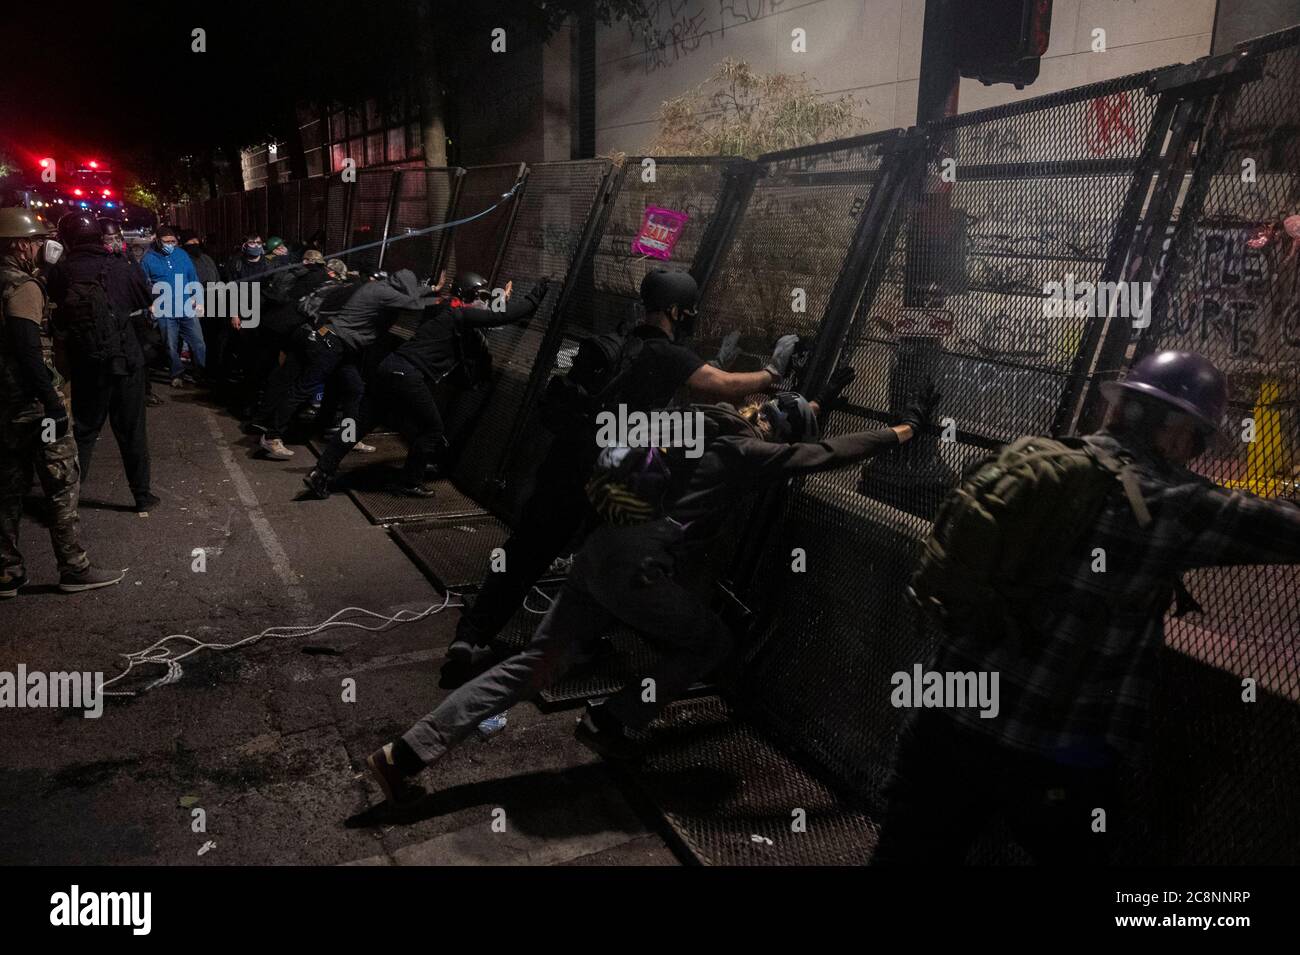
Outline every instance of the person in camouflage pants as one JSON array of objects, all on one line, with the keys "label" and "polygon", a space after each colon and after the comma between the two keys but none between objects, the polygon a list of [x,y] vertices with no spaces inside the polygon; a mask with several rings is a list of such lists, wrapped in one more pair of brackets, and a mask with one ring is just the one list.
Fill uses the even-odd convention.
[{"label": "person in camouflage pants", "polygon": [[14,597],[27,582],[26,568],[18,546],[23,497],[37,475],[50,505],[50,532],[60,574],[59,589],[67,594],[116,584],[124,575],[94,569],[80,543],[78,509],[80,474],[76,445],[41,330],[47,318],[48,301],[43,282],[36,274],[39,263],[57,259],[58,243],[47,248],[53,229],[40,217],[23,208],[0,208],[0,598]]}]

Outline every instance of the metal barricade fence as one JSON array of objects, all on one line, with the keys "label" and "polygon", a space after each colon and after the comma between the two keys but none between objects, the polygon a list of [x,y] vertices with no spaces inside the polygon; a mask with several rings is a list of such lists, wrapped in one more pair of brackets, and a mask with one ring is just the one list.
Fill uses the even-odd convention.
[{"label": "metal barricade fence", "polygon": [[264,240],[269,236],[268,221],[268,187],[264,186],[244,192],[243,233],[257,232]]},{"label": "metal barricade fence", "polygon": [[[1214,443],[1191,467],[1219,485],[1300,503],[1300,414],[1295,403],[1300,391],[1300,96],[1300,27],[1239,45],[1240,62],[1256,68],[1240,85],[1229,81],[1208,106],[1206,126],[1197,143],[1198,158],[1173,236],[1169,267],[1160,280],[1151,324],[1138,341],[1135,359],[1158,349],[1177,349],[1203,353],[1230,376],[1230,408]],[[1300,793],[1300,568],[1276,565],[1227,567],[1188,572],[1184,582],[1203,610],[1166,621],[1166,647],[1161,651],[1151,766],[1135,783],[1145,802],[1143,842],[1157,847],[1161,861],[1172,863],[1289,863],[1300,862],[1300,816],[1294,809]]]},{"label": "metal barricade fence", "polygon": [[[861,490],[857,468],[797,481],[787,496],[749,593],[763,614],[743,682],[743,699],[757,720],[866,804],[877,806],[892,763],[902,712],[890,705],[891,675],[927,661],[935,634],[904,597],[917,548],[939,502],[963,467],[1013,436],[1050,431],[1070,388],[1075,356],[1095,318],[1045,316],[1045,286],[1073,273],[1077,282],[1102,280],[1112,245],[1133,228],[1129,186],[1140,164],[1156,104],[1143,91],[1149,73],[954,118],[932,126],[909,159],[911,174],[900,178],[901,208],[876,237],[886,256],[843,338],[818,342],[823,367],[846,362],[858,371],[844,409],[827,422],[831,434],[882,426],[900,412],[907,393],[928,376],[945,395],[939,414],[955,423],[954,441],[938,442],[933,435],[867,465]],[[1123,129],[1107,138],[1099,133],[1096,119],[1102,109],[1123,111]]]},{"label": "metal barricade fence", "polygon": [[389,214],[390,203],[394,182],[394,172],[389,169],[358,169],[356,180],[353,184],[345,244],[329,251],[336,251],[345,248],[358,250],[349,253],[346,258],[350,268],[364,275],[377,270],[382,252],[381,244]]},{"label": "metal barricade fence", "polygon": [[456,462],[453,478],[479,503],[501,515],[513,515],[523,500],[524,487],[500,485],[500,468],[515,436],[517,423],[529,406],[546,363],[539,359],[549,331],[563,309],[573,268],[581,262],[589,247],[603,201],[607,198],[612,166],[606,159],[538,164],[529,168],[523,187],[513,205],[511,226],[493,278],[494,288],[513,281],[515,290],[522,295],[539,277],[550,276],[552,286],[538,311],[524,324],[488,329],[485,335],[493,358],[492,381],[485,387],[454,396],[448,416],[450,433],[468,437]]},{"label": "metal barricade fence", "polygon": [[443,259],[449,276],[453,279],[459,271],[474,271],[491,280],[508,232],[517,197],[508,202],[500,201],[525,173],[525,163],[514,163],[470,167],[466,169],[459,188],[452,220],[467,218],[497,205],[491,213],[456,227],[448,238],[449,248]]},{"label": "metal barricade fence", "polygon": [[404,268],[410,269],[420,276],[437,276],[449,243],[447,229],[404,239],[407,233],[452,221],[451,214],[465,170],[458,167],[430,168],[402,170],[397,175],[395,194],[391,198],[391,216],[385,237],[391,241],[384,249],[381,262],[389,273]]},{"label": "metal barricade fence", "polygon": [[[339,252],[349,247],[349,225],[353,195],[357,186],[356,182],[344,182],[340,176],[329,177],[326,188],[323,226],[325,237],[325,246],[328,252]],[[349,260],[349,268],[354,268]]]},{"label": "metal barricade fence", "polygon": [[[451,397],[448,432],[463,445],[454,476],[461,488],[506,520],[515,516],[546,445],[534,412],[547,379],[563,371],[579,336],[615,327],[636,315],[636,285],[653,262],[629,252],[648,206],[687,213],[687,225],[669,264],[690,265],[704,287],[695,346],[707,358],[731,331],[741,332],[739,369],[758,368],[778,335],[798,331],[813,347],[794,383],[812,390],[841,362],[858,371],[844,407],[825,422],[831,434],[892,422],[916,384],[932,378],[944,396],[935,432],[864,468],[806,478],[742,511],[749,528],[732,530],[717,551],[725,582],[756,617],[744,647],[736,701],[742,713],[857,804],[876,812],[893,761],[903,712],[890,704],[891,676],[927,660],[937,634],[904,597],[919,541],[962,469],[1022,433],[1061,433],[1097,425],[1096,388],[1155,347],[1205,352],[1233,378],[1231,413],[1222,437],[1194,466],[1217,483],[1296,500],[1300,353],[1300,30],[1245,44],[1245,64],[1153,71],[960,116],[904,133],[893,131],[741,161],[656,158],[654,182],[635,158],[617,173],[605,160],[535,164],[515,199],[473,223],[386,248],[384,266],[476,271],[521,293],[542,274],[555,279],[544,305],[527,324],[487,332],[495,367],[490,385]],[[1169,622],[1151,757],[1129,782],[1145,823],[1122,853],[1132,860],[1178,862],[1297,861],[1300,819],[1289,807],[1300,790],[1300,589],[1293,569],[1234,568],[1192,573],[1187,581],[1205,611]],[[373,171],[354,186],[324,178],[284,185],[266,210],[286,224],[293,206],[301,241],[324,229],[327,251],[436,223],[491,207],[524,171],[522,163],[457,170]],[[237,195],[176,211],[234,249],[246,221]],[[1094,295],[1146,282],[1149,327]],[[985,839],[983,857],[1007,858],[1013,847]],[[1256,681],[1258,703],[1242,703],[1243,680]]]},{"label": "metal barricade fence", "polygon": [[331,250],[326,241],[326,211],[328,180],[324,176],[306,180],[302,185],[300,192],[300,239],[305,244],[309,244],[315,239],[319,239],[321,246],[327,253]]},{"label": "metal barricade fence", "polygon": [[[521,409],[498,480],[512,508],[521,504],[531,490],[533,474],[551,446],[551,436],[540,421],[538,407],[548,379],[567,372],[582,336],[630,328],[641,316],[639,292],[641,280],[654,267],[687,269],[718,240],[714,226],[736,164],[726,159],[659,157],[648,167],[641,158],[626,159],[624,167],[618,171],[589,253],[581,257],[581,265],[570,273],[570,287],[560,321],[554,325],[535,366],[527,405]],[[633,251],[633,245],[642,228],[648,210],[663,209],[688,216],[666,260]]]}]

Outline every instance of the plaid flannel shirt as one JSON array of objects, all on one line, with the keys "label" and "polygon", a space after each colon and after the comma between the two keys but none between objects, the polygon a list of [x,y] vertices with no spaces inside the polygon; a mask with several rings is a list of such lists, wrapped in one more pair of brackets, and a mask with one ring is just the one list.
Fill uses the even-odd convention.
[{"label": "plaid flannel shirt", "polygon": [[[983,671],[999,673],[999,713],[984,720],[974,708],[948,711],[962,726],[993,737],[1003,745],[1070,764],[1102,765],[1116,754],[1129,755],[1139,748],[1146,732],[1157,654],[1164,637],[1163,619],[1181,573],[1194,568],[1236,564],[1300,563],[1300,506],[1222,488],[1186,469],[1173,467],[1104,431],[1085,439],[1113,455],[1130,455],[1153,522],[1141,530],[1119,483],[1092,531],[1084,535],[1075,554],[1063,568],[1049,605],[1034,614],[1022,639],[990,642],[957,629],[942,641],[931,664],[937,671]],[[1105,550],[1105,573],[1093,572],[1095,547]]]}]

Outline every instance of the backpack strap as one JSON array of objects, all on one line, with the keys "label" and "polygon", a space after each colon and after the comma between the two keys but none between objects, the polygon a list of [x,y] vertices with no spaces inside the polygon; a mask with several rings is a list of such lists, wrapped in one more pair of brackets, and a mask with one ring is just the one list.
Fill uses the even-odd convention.
[{"label": "backpack strap", "polygon": [[[592,396],[592,405],[598,408],[603,407],[605,402],[610,395],[617,394],[617,389],[631,373],[635,359],[620,370],[596,395]],[[616,360],[621,366],[623,364],[631,333],[623,336]]]},{"label": "backpack strap", "polygon": [[1139,480],[1131,459],[1114,456],[1089,444],[1088,451],[1101,467],[1116,476],[1122,485],[1127,500],[1140,528],[1145,530],[1152,522],[1151,514],[1142,495]]},{"label": "backpack strap", "polygon": [[[1152,523],[1151,514],[1142,496],[1137,474],[1131,460],[1125,456],[1122,460],[1095,448],[1090,448],[1096,459],[1103,468],[1116,474],[1125,490],[1125,494],[1140,528],[1144,530]],[[1203,608],[1187,588],[1181,574],[1175,574],[1172,584],[1175,603],[1173,617],[1178,618],[1192,612],[1203,612]]]}]

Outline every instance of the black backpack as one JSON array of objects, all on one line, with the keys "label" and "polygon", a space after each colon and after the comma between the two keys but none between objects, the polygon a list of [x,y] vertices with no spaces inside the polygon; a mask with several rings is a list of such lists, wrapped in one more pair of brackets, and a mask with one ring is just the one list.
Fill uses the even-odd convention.
[{"label": "black backpack", "polygon": [[300,264],[278,269],[271,276],[267,282],[263,283],[261,293],[271,305],[290,304],[302,297],[296,293],[299,283],[309,274],[310,266]]},{"label": "black backpack", "polygon": [[542,424],[555,434],[570,433],[578,429],[592,426],[598,413],[617,402],[620,390],[641,352],[644,342],[639,336],[616,333],[604,333],[580,339],[570,370],[564,376],[554,376],[549,380],[539,408]]},{"label": "black backpack", "polygon": [[135,333],[128,316],[119,315],[110,302],[106,286],[107,266],[93,279],[84,279],[70,282],[56,313],[58,331],[65,340],[74,358],[87,363],[112,365],[116,360],[124,363],[127,349],[125,335]]},{"label": "black backpack", "polygon": [[315,327],[325,323],[333,315],[342,309],[351,297],[362,287],[361,283],[329,281],[325,283],[301,299],[297,305],[298,313]]}]

